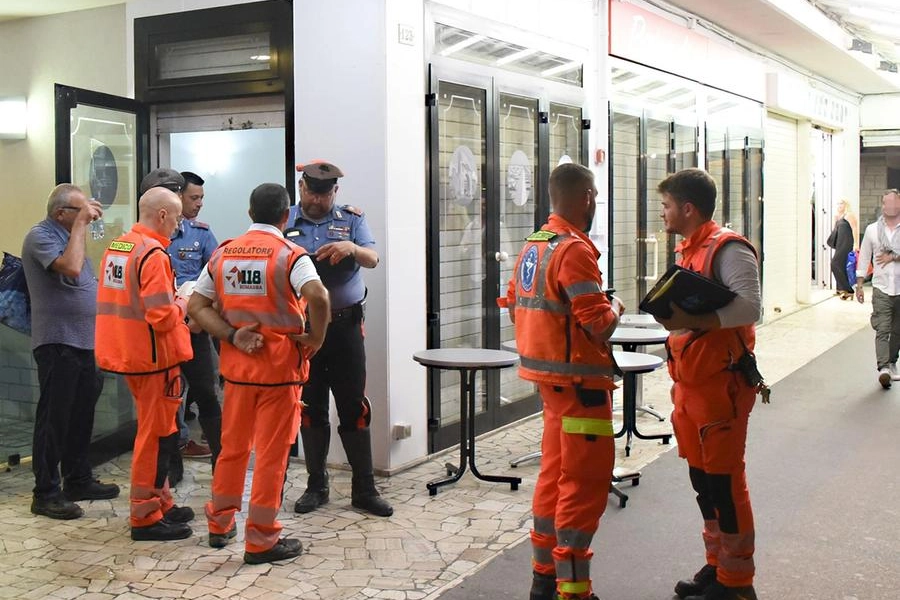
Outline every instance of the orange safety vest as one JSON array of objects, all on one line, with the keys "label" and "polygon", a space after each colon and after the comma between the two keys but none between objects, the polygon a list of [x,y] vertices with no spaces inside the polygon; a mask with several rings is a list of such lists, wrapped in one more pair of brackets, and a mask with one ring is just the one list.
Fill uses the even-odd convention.
[{"label": "orange safety vest", "polygon": [[561,250],[570,244],[587,243],[577,237],[542,229],[529,236],[518,258],[514,272],[515,284],[515,317],[516,344],[520,358],[519,375],[522,379],[553,385],[579,385],[589,389],[616,389],[613,382],[614,366],[609,345],[596,345],[578,324],[572,313],[570,301],[562,295],[557,283],[559,270],[567,268],[564,262],[558,258],[564,254]]},{"label": "orange safety vest", "polygon": [[250,356],[226,341],[221,344],[220,369],[224,378],[232,383],[250,385],[302,385],[308,377],[309,363],[299,344],[288,337],[290,333],[296,334],[304,332],[306,303],[291,286],[290,275],[296,261],[306,254],[305,250],[270,232],[252,230],[237,238],[223,242],[213,254],[207,268],[215,284],[220,315],[234,327],[238,328],[255,323],[261,324],[258,330],[264,337],[263,348]]},{"label": "orange safety vest", "polygon": [[[95,352],[98,365],[102,370],[131,375],[150,374],[166,370],[193,358],[189,329],[183,322],[184,314],[179,314],[179,322],[171,329],[164,331],[155,329],[147,319],[147,311],[167,306],[179,311],[174,303],[174,274],[169,257],[160,241],[149,235],[149,230],[137,223],[129,232],[113,240],[105,252],[101,264],[102,276],[98,288],[95,336]],[[148,264],[147,259],[156,253],[165,258]],[[144,269],[159,269],[161,264],[163,269],[162,273],[144,272]],[[140,287],[143,274],[145,285]]]},{"label": "orange safety vest", "polygon": [[[707,378],[729,368],[744,353],[745,349],[752,351],[755,346],[755,324],[731,328],[724,328],[702,332],[671,332],[667,341],[669,374],[673,380],[691,384],[703,383]],[[683,242],[675,249],[682,254],[677,264],[713,279],[713,260],[716,254],[726,243],[735,242],[744,243],[756,253],[755,249],[747,239],[732,230],[720,226],[713,221],[708,221],[687,242]]]}]

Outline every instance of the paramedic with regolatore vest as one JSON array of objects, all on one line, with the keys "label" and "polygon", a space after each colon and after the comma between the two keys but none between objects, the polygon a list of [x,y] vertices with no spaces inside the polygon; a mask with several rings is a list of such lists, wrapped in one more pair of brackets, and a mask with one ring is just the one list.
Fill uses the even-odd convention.
[{"label": "paramedic with regolatore vest", "polygon": [[[281,232],[288,217],[289,195],[282,185],[267,182],[251,192],[249,213],[253,223],[245,234],[221,244],[204,268],[189,301],[189,315],[205,330],[221,341],[220,370],[225,380],[222,425],[222,448],[213,477],[212,498],[205,506],[211,547],[224,547],[236,534],[235,512],[240,511],[251,450],[255,450],[255,461],[245,531],[244,563],[259,564],[295,558],[303,551],[300,540],[278,537],[283,528],[277,518],[281,503],[289,449],[297,436],[301,413],[300,395],[309,375],[309,358],[319,350],[324,339],[330,313],[328,294],[305,250],[285,240]],[[308,306],[309,323],[303,321]]]}]

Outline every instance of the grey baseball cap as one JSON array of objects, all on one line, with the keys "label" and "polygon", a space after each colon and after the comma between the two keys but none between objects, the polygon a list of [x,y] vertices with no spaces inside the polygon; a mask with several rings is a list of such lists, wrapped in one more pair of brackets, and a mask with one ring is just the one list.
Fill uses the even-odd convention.
[{"label": "grey baseball cap", "polygon": [[182,175],[178,172],[172,169],[164,168],[159,168],[153,170],[142,179],[140,186],[140,194],[142,195],[148,190],[155,187],[164,187],[178,193],[184,188],[185,181]]}]

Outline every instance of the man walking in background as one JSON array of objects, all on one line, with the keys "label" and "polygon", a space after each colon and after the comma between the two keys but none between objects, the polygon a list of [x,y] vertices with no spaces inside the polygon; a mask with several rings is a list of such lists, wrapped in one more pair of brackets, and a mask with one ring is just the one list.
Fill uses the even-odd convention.
[{"label": "man walking in background", "polygon": [[856,297],[860,304],[864,302],[864,282],[869,266],[873,266],[872,286],[873,286],[871,325],[875,331],[875,353],[879,384],[885,389],[889,389],[894,381],[900,380],[896,365],[900,348],[900,234],[900,192],[894,188],[885,192],[882,199],[882,215],[866,228],[860,248],[856,276]]}]

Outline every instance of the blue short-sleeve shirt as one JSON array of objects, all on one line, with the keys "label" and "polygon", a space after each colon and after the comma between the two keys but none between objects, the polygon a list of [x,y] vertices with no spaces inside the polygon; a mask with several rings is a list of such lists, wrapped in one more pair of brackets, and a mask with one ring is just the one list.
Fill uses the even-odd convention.
[{"label": "blue short-sleeve shirt", "polygon": [[197,280],[202,269],[209,260],[214,250],[218,247],[218,243],[208,224],[195,220],[184,220],[172,236],[172,242],[166,250],[171,259],[176,278],[176,284],[180,286],[186,281]]},{"label": "blue short-sleeve shirt", "polygon": [[[361,247],[373,247],[375,242],[364,215],[356,209],[347,205],[334,206],[330,213],[320,220],[313,220],[303,215],[299,204],[291,207],[286,230],[286,237],[313,254],[325,244],[340,241],[351,241]],[[332,310],[342,309],[362,301],[366,294],[366,288],[359,265],[353,257],[348,257],[335,265],[331,265],[326,261],[318,261],[312,257],[324,285],[329,291]]]},{"label": "blue short-sleeve shirt", "polygon": [[32,349],[47,344],[63,344],[86,350],[94,350],[97,280],[90,262],[86,257],[78,278],[68,277],[54,271],[50,266],[65,252],[70,236],[69,232],[57,222],[48,218],[35,225],[24,238],[22,252],[22,261],[31,300],[32,322]]}]

